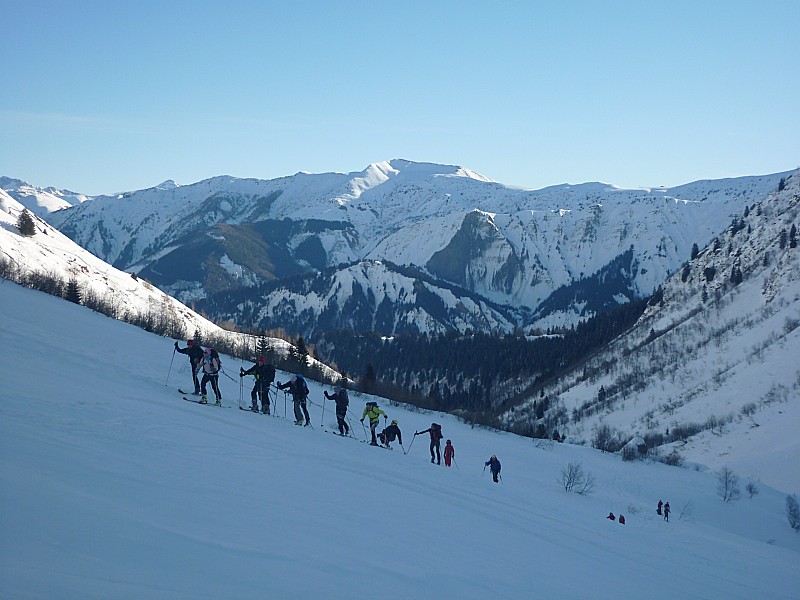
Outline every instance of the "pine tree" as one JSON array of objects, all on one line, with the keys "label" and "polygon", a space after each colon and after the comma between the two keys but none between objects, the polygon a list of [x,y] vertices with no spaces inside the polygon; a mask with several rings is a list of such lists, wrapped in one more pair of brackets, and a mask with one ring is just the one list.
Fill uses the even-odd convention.
[{"label": "pine tree", "polygon": [[696,242],[692,245],[691,252],[691,259],[694,260],[699,254],[699,248]]},{"label": "pine tree", "polygon": [[64,298],[69,301],[77,304],[81,304],[81,292],[77,281],[74,277],[69,279],[65,292]]},{"label": "pine tree", "polygon": [[35,223],[30,213],[27,209],[24,209],[19,215],[17,222],[17,228],[23,236],[30,237],[34,236],[36,233],[36,228]]},{"label": "pine tree", "polygon": [[789,248],[797,248],[797,229],[795,224],[792,224],[789,235]]},{"label": "pine tree", "polygon": [[779,248],[782,250],[786,248],[787,242],[787,233],[785,229],[780,230],[779,239]]}]

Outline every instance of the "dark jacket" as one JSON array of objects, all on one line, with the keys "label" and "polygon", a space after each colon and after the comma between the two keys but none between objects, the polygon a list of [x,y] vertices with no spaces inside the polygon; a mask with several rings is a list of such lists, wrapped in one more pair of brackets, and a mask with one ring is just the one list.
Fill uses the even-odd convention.
[{"label": "dark jacket", "polygon": [[437,424],[432,424],[432,427],[426,430],[418,432],[419,435],[426,433],[429,433],[432,442],[439,442],[443,437],[441,430],[441,426]]},{"label": "dark jacket", "polygon": [[291,380],[283,384],[278,383],[277,388],[281,390],[289,390],[290,393],[295,401],[300,401],[305,400],[309,393],[309,391],[303,377],[295,377],[293,381]]},{"label": "dark jacket", "polygon": [[400,430],[397,425],[390,425],[382,431],[387,441],[394,441],[396,437],[402,446],[402,435]]},{"label": "dark jacket", "polygon": [[488,460],[485,464],[486,466],[490,466],[490,470],[494,473],[499,473],[501,469],[501,465],[499,460],[495,457]]},{"label": "dark jacket", "polygon": [[177,352],[183,354],[188,355],[193,365],[194,364],[198,364],[202,361],[204,354],[203,347],[199,344],[195,344],[186,348],[179,348],[176,341],[175,347]]},{"label": "dark jacket", "polygon": [[250,369],[243,371],[242,375],[254,375],[257,381],[261,381],[270,384],[274,381],[275,375],[275,367],[269,364],[255,364]]},{"label": "dark jacket", "polygon": [[349,397],[347,392],[344,388],[339,390],[333,394],[329,394],[326,390],[324,393],[325,397],[330,400],[334,400],[336,404],[336,414],[345,414],[349,405]]}]

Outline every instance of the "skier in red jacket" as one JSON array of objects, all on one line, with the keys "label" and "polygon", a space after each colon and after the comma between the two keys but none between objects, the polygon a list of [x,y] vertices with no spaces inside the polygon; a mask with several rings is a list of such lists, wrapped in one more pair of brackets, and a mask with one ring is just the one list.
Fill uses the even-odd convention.
[{"label": "skier in red jacket", "polygon": [[444,451],[444,458],[445,466],[450,467],[452,460],[454,457],[454,448],[451,443],[451,440],[447,440],[446,445]]}]

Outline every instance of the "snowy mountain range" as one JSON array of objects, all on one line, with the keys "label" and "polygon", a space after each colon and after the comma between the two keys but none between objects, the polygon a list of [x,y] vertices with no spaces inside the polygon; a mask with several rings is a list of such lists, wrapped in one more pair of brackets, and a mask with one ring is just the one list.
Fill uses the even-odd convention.
[{"label": "snowy mountain range", "polygon": [[503,420],[510,428],[543,424],[548,432],[557,427],[570,438],[591,441],[600,428],[624,442],[632,435],[647,437],[665,453],[674,448],[683,458],[716,468],[734,462],[746,475],[775,482],[788,476],[800,486],[800,444],[796,435],[785,436],[785,423],[800,424],[800,249],[796,238],[800,223],[800,175],[795,174],[780,184],[782,188],[755,205],[663,284],[657,302],[652,302],[635,327],[540,392],[551,399],[548,409],[536,416],[538,395],[504,413]]},{"label": "snowy mountain range", "polygon": [[[747,207],[765,197],[786,174],[697,182],[677,187],[627,190],[600,183],[556,186],[535,191],[506,186],[461,167],[391,160],[354,173],[305,174],[271,180],[217,177],[182,187],[170,181],[149,189],[93,198],[44,215],[46,219],[86,249],[120,269],[136,273],[185,302],[196,302],[210,315],[261,327],[280,327],[307,335],[336,323],[385,328],[387,333],[407,330],[436,331],[473,329],[511,331],[514,327],[566,325],[637,296],[649,295],[688,258],[693,244],[705,245]],[[3,179],[5,191],[26,205],[41,206],[53,193]]]}]

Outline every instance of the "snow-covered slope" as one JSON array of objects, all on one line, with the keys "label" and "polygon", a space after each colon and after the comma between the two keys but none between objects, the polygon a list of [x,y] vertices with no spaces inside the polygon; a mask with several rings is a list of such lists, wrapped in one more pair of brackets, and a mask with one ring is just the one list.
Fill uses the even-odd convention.
[{"label": "snow-covered slope", "polygon": [[[746,210],[735,223],[663,285],[663,300],[649,307],[634,329],[589,361],[545,390],[554,402],[549,415],[543,422],[574,439],[590,440],[599,425],[605,424],[617,429],[624,440],[638,433],[668,445],[663,450],[677,449],[683,458],[715,467],[730,465],[744,477],[759,477],[764,481],[800,488],[800,441],[786,426],[796,429],[800,416],[800,250],[792,240],[800,226],[800,174],[787,178],[785,188]],[[508,424],[535,423],[535,398],[504,416]]]},{"label": "snow-covered slope", "polygon": [[[405,449],[385,450],[326,433],[333,420],[330,404],[322,418],[322,388],[311,383],[313,429],[295,427],[283,417],[283,398],[279,397],[277,418],[183,402],[173,388],[188,381],[187,365],[176,362],[166,387],[171,342],[70,303],[7,283],[0,285],[0,347],[7,349],[2,362],[4,395],[0,407],[0,579],[5,599],[352,598],[388,593],[403,598],[481,598],[595,598],[795,599],[800,588],[800,537],[786,524],[783,492],[761,484],[759,495],[726,505],[717,495],[713,473],[650,464],[621,462],[618,457],[567,444],[537,448],[531,440],[463,425],[449,416],[417,413],[379,403],[403,429]],[[432,420],[439,422],[456,449],[456,467],[430,465],[426,440],[413,438],[413,431],[427,428]],[[587,496],[566,493],[559,484],[560,472],[574,461],[595,478],[594,492]],[[493,484],[482,463],[495,453],[503,464],[502,484]],[[352,396],[350,415],[357,437],[364,438],[357,419],[368,397]],[[221,383],[226,405],[236,406],[240,390],[225,378]],[[670,501],[673,511],[669,524],[654,514],[657,500]],[[626,516],[625,526],[605,519],[609,511]]]},{"label": "snow-covered slope", "polygon": [[[730,223],[732,217],[776,188],[782,174],[693,183],[674,188],[626,190],[599,183],[557,186],[535,191],[504,186],[460,167],[394,160],[371,165],[359,173],[298,174],[270,181],[217,177],[188,186],[165,185],[115,196],[106,196],[48,215],[48,219],[78,243],[119,268],[145,273],[154,283],[185,301],[196,300],[217,290],[266,282],[303,272],[368,260],[384,260],[400,265],[411,265],[496,303],[534,310],[556,290],[600,271],[632,248],[635,266],[627,273],[629,294],[649,294],[688,257],[693,242],[703,246]],[[538,316],[541,326],[574,322],[577,308],[563,305]]]},{"label": "snow-covered slope", "polygon": [[[85,304],[104,305],[105,313],[129,322],[146,323],[175,323],[165,329],[180,330],[190,336],[198,332],[205,339],[221,340],[228,344],[250,349],[255,348],[256,341],[252,336],[225,330],[154,286],[145,279],[134,277],[111,266],[84,249],[42,220],[34,217],[37,231],[35,235],[27,237],[20,234],[16,224],[23,206],[0,189],[0,259],[14,272],[8,276],[17,280],[43,275],[63,281],[75,280]],[[286,356],[294,349],[286,340],[270,338],[269,343],[276,355]],[[332,369],[309,357],[309,364],[335,377],[336,373]]]}]

